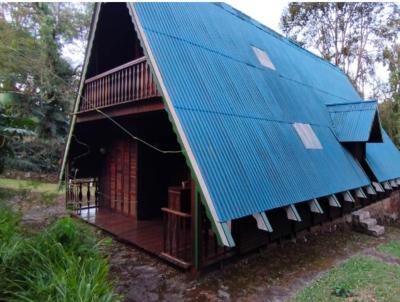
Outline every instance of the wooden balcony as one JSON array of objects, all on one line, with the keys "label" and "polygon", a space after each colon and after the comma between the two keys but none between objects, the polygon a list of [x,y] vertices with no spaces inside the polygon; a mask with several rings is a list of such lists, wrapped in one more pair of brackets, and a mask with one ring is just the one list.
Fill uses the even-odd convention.
[{"label": "wooden balcony", "polygon": [[78,113],[88,112],[93,110],[141,100],[151,99],[160,96],[158,92],[148,64],[145,57],[143,57],[112,69],[88,79],[85,82],[82,101],[81,101]]}]

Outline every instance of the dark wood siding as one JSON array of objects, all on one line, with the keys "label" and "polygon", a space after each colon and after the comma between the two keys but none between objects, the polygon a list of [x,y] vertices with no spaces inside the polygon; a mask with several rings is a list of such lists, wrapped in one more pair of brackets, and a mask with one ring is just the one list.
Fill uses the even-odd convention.
[{"label": "dark wood siding", "polygon": [[104,165],[101,182],[101,193],[102,191],[101,202],[102,206],[105,206],[115,210],[121,213],[130,215],[136,217],[137,215],[137,142],[130,139],[119,139],[113,141],[110,145]]}]

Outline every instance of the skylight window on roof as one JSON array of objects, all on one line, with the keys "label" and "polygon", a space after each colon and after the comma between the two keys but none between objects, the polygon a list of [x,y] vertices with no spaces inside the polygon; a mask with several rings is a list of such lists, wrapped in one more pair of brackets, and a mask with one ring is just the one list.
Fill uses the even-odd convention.
[{"label": "skylight window on roof", "polygon": [[268,55],[265,51],[258,48],[254,46],[252,46],[252,48],[260,63],[262,65],[273,70],[276,70],[275,66],[273,64]]},{"label": "skylight window on roof", "polygon": [[293,126],[303,143],[306,149],[323,149],[321,144],[318,138],[312,128],[309,124],[301,123],[294,123]]}]

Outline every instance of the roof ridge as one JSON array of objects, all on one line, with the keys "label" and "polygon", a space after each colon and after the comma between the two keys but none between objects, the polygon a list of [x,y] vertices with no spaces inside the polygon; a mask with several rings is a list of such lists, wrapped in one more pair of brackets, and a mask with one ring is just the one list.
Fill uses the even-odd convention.
[{"label": "roof ridge", "polygon": [[[323,58],[319,56],[304,48],[295,41],[281,34],[265,25],[251,17],[241,11],[226,3],[222,2],[212,3],[229,13],[245,21],[250,23],[256,27],[273,36],[287,43],[292,44],[300,49],[307,54],[315,59],[320,60],[335,70],[339,72],[345,74],[338,66]],[[235,10],[235,13],[231,12]],[[230,10],[227,9],[228,6]]]},{"label": "roof ridge", "polygon": [[342,103],[336,103],[326,104],[327,107],[332,106],[330,107],[337,106],[343,106],[355,104],[359,104],[363,103],[361,104],[369,103],[367,104],[372,103],[370,104],[374,103],[378,103],[377,102],[376,100],[359,100],[361,101],[357,101]]}]

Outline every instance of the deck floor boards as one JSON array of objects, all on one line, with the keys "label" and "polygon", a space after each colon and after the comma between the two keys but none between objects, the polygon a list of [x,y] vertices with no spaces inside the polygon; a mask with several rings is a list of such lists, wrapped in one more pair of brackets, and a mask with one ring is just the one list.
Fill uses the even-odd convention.
[{"label": "deck floor boards", "polygon": [[150,253],[160,256],[163,248],[163,220],[157,220],[135,221],[135,218],[122,214],[116,212],[106,208],[91,208],[89,209],[84,209],[75,214],[78,217],[89,223],[98,227],[116,236],[119,240],[127,242],[141,248]]}]

